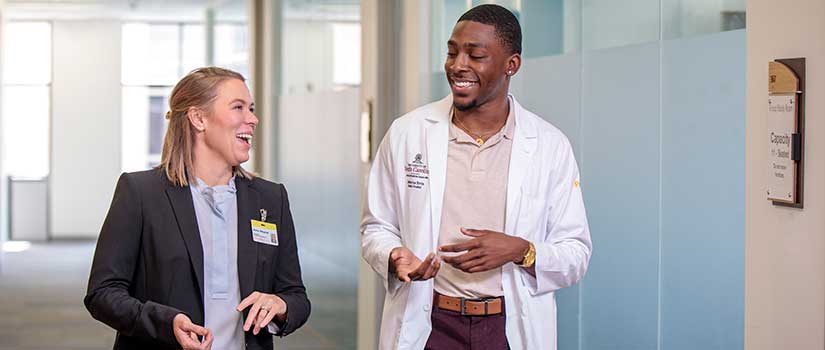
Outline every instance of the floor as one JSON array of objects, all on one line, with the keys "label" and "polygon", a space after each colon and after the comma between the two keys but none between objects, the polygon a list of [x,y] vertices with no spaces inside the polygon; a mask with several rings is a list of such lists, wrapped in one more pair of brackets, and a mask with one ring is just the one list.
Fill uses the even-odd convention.
[{"label": "floor", "polygon": [[[29,249],[22,252],[7,252],[3,254],[0,275],[0,350],[31,350],[50,349],[82,350],[112,349],[114,331],[91,318],[82,302],[85,291],[95,242],[82,242],[56,242],[45,244],[33,244]],[[313,308],[309,322],[297,332],[283,339],[276,339],[276,349],[301,350],[354,349],[356,333],[356,272],[343,270],[336,264],[326,260],[322,257],[303,250],[299,252],[305,282]]]}]

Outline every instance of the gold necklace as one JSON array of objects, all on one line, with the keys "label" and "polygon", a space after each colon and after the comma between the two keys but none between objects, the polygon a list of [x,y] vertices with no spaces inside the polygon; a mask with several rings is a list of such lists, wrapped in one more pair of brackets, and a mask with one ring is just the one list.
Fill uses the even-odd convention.
[{"label": "gold necklace", "polygon": [[483,145],[486,139],[498,132],[503,128],[506,123],[506,119],[503,125],[496,130],[486,134],[476,134],[470,131],[461,121],[461,120],[454,115],[453,118],[457,123],[457,125],[460,128],[472,137],[473,137],[478,145]]}]

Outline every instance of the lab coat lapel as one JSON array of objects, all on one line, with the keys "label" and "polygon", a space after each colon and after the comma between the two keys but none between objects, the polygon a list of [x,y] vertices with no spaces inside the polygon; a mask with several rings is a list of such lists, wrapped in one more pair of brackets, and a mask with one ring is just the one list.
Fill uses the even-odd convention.
[{"label": "lab coat lapel", "polygon": [[432,251],[436,251],[436,247],[440,228],[440,223],[446,179],[449,127],[449,115],[452,104],[452,95],[446,98],[441,100],[426,119],[432,124],[427,127],[425,133],[427,152],[427,159],[429,171],[430,193],[431,229],[432,240],[431,245]]},{"label": "lab coat lapel", "polygon": [[511,152],[511,156],[508,177],[505,230],[507,234],[516,235],[520,233],[516,232],[517,220],[519,215],[519,211],[524,209],[519,206],[522,194],[521,188],[536,152],[537,144],[537,138],[536,129],[533,121],[528,118],[525,111],[511,95],[515,111],[515,117],[516,119],[514,137]]}]

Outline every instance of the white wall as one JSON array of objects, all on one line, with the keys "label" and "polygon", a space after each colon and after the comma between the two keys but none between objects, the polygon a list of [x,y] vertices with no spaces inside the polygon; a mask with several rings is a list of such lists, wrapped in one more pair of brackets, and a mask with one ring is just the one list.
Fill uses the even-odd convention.
[{"label": "white wall", "polygon": [[402,114],[429,102],[429,93],[427,83],[429,82],[430,52],[429,38],[431,29],[428,20],[428,16],[431,11],[431,2],[427,1],[415,2],[406,0],[402,5],[403,16],[401,16],[401,43],[400,47],[401,51],[400,59],[401,63],[401,79],[399,83],[400,95],[400,108]]},{"label": "white wall", "polygon": [[[825,214],[825,123],[825,101],[821,98],[825,93],[825,41],[821,40],[825,32],[825,2],[818,0],[799,0],[788,2],[769,0],[747,0],[747,110],[746,133],[746,247],[745,348],[749,350],[774,349],[825,349]],[[773,206],[765,197],[766,176],[768,163],[767,150],[766,104],[768,80],[767,65],[774,58],[807,57],[806,92],[806,117],[804,209],[793,209]]]},{"label": "white wall", "polygon": [[108,208],[121,167],[121,87],[120,83],[121,43],[121,24],[116,21],[101,20],[97,21],[55,21],[53,26],[52,144],[50,183],[51,198],[50,207],[52,234],[54,238],[96,237]]},{"label": "white wall", "polygon": [[[3,257],[4,253],[2,248],[7,236],[8,221],[7,214],[8,203],[7,202],[7,181],[4,179],[0,179],[0,273],[3,269]],[[2,49],[3,26],[4,20],[3,15],[5,4],[5,0],[0,0],[0,67],[2,67],[2,56],[3,58]],[[1,155],[0,157],[0,175],[5,173]],[[0,112],[2,109],[2,83],[0,83]],[[0,115],[0,134],[2,134],[3,127],[2,122],[3,118]],[[0,141],[0,155],[3,154],[2,143]],[[0,82],[2,82],[2,69],[0,69]]]}]

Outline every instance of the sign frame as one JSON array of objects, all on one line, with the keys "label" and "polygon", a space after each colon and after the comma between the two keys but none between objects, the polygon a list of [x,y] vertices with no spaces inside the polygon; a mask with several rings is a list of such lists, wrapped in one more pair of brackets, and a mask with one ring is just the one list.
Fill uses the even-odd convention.
[{"label": "sign frame", "polygon": [[777,59],[769,64],[769,84],[768,89],[769,95],[794,95],[797,103],[795,108],[796,118],[795,132],[792,134],[791,159],[795,162],[796,168],[794,172],[795,194],[793,201],[783,201],[767,198],[774,205],[802,209],[804,196],[804,161],[805,127],[805,58],[799,58]]}]

